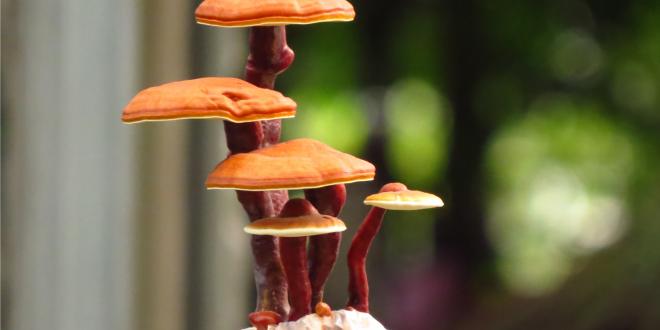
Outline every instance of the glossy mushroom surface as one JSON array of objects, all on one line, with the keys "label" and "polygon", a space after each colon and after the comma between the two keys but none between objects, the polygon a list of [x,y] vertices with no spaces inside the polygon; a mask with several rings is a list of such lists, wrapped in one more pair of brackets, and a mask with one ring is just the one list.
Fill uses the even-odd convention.
[{"label": "glossy mushroom surface", "polygon": [[311,139],[296,139],[246,153],[234,154],[220,163],[207,178],[206,185],[208,189],[227,189],[250,190],[305,189],[314,188],[343,183],[372,180],[375,175],[375,167],[370,163],[348,154],[336,150],[318,141]]},{"label": "glossy mushroom surface", "polygon": [[430,208],[441,207],[444,205],[443,201],[438,196],[425,192],[414,190],[404,190],[402,191],[392,191],[382,192],[368,196],[364,201],[364,204],[390,210],[418,210]]},{"label": "glossy mushroom surface", "polygon": [[201,24],[226,27],[238,27],[268,25],[303,24],[336,21],[350,21],[354,19],[355,13],[352,5],[344,0],[252,0],[248,1],[242,0],[204,0],[195,11],[196,21]]},{"label": "glossy mushroom surface", "polygon": [[145,121],[160,121],[169,120],[217,118],[239,123],[278,118],[289,118],[295,116],[297,105],[293,100],[276,91],[259,87],[238,78],[208,77],[202,78],[173,82],[145,89],[136,95],[123,110],[122,119],[125,123],[133,123]]},{"label": "glossy mushroom surface", "polygon": [[296,237],[317,235],[345,231],[346,227],[343,221],[337,218],[325,215],[317,214],[308,215],[293,217],[279,217],[262,219],[252,222],[244,227],[244,232],[255,235],[268,235],[280,237]]}]

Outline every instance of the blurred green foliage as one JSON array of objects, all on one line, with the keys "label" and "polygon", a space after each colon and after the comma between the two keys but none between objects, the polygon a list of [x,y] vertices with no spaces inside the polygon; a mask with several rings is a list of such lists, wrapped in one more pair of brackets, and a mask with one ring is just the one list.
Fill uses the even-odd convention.
[{"label": "blurred green foliage", "polygon": [[[320,140],[342,151],[357,154],[362,153],[368,133],[368,125],[358,90],[356,75],[356,62],[348,59],[356,58],[356,41],[345,25],[332,28],[324,24],[300,34],[298,41],[295,29],[290,29],[293,41],[292,45],[297,53],[306,55],[297,57],[290,74],[282,76],[283,84],[291,86],[288,95],[294,98],[299,106],[296,119],[287,121],[283,132],[285,138],[308,137]],[[337,47],[318,47],[316,40],[322,40]]]},{"label": "blurred green foliage", "polygon": [[511,287],[524,293],[537,294],[555,288],[570,272],[572,258],[592,253],[613,243],[620,238],[628,222],[625,200],[639,158],[634,135],[610,118],[605,117],[597,106],[574,100],[564,95],[542,95],[522,119],[504,127],[493,140],[488,152],[488,172],[491,183],[489,189],[489,224],[491,236],[500,255],[499,264],[504,279]]},{"label": "blurred green foliage", "polygon": [[446,102],[438,92],[429,84],[422,80],[409,79],[397,82],[387,90],[383,110],[386,120],[387,143],[386,148],[387,160],[394,177],[418,189],[432,189],[443,173],[447,160],[447,145],[451,124]]},{"label": "blurred green foliage", "polygon": [[305,91],[304,88],[293,90],[290,94],[299,104],[296,120],[291,120],[285,127],[285,138],[289,139],[297,137],[307,137],[320,140],[342,151],[355,154],[361,153],[365,144],[368,132],[368,126],[367,121],[362,110],[359,96],[350,91]]}]

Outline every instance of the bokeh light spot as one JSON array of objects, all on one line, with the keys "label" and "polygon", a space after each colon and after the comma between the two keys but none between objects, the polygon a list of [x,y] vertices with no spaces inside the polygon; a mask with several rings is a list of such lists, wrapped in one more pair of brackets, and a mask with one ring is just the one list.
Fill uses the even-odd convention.
[{"label": "bokeh light spot", "polygon": [[398,178],[405,178],[406,183],[413,187],[420,188],[431,187],[438,180],[446,165],[447,157],[447,137],[451,126],[445,100],[435,88],[425,81],[416,79],[410,79],[397,82],[386,92],[384,108],[386,119],[388,144],[386,149],[388,161],[391,166],[393,175]]},{"label": "bokeh light spot", "polygon": [[496,135],[488,151],[487,164],[490,176],[488,211],[488,230],[500,258],[498,268],[506,284],[515,292],[525,295],[535,295],[547,293],[561,285],[580,257],[592,254],[615,243],[625,232],[627,221],[625,198],[639,156],[630,132],[601,114],[595,106],[577,102],[569,97],[560,95],[545,95],[533,103],[527,116],[507,126]]},{"label": "bokeh light spot", "polygon": [[582,31],[574,30],[570,30],[560,33],[555,39],[551,55],[551,65],[553,72],[557,78],[566,82],[579,82],[592,77],[597,73],[602,66],[603,56],[601,49],[595,40],[588,34]]},{"label": "bokeh light spot", "polygon": [[611,88],[614,101],[619,105],[627,109],[632,110],[647,116],[658,117],[657,104],[658,85],[652,70],[641,63],[633,62],[628,62],[616,67],[615,70]]},{"label": "bokeh light spot", "polygon": [[305,90],[295,90],[290,93],[292,97],[298,104],[298,109],[295,120],[285,120],[283,134],[286,140],[301,137],[305,137],[317,139],[341,151],[353,154],[360,154],[365,144],[369,132],[366,118],[362,110],[359,96],[350,92],[327,93]]}]

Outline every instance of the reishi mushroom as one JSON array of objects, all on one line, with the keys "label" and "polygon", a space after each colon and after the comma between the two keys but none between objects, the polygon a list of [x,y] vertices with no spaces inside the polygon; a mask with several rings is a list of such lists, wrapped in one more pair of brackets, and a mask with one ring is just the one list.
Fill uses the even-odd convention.
[{"label": "reishi mushroom", "polygon": [[[245,81],[234,78],[203,78],[180,81],[146,89],[138,94],[123,111],[122,120],[127,123],[162,120],[217,118],[225,119],[224,123],[230,155],[209,175],[206,184],[208,189],[236,189],[238,198],[253,222],[244,228],[246,232],[253,234],[251,244],[255,261],[254,270],[258,293],[256,311],[249,315],[250,322],[257,330],[285,327],[304,316],[301,324],[317,324],[313,326],[348,328],[361,324],[360,328],[383,329],[382,325],[368,314],[368,282],[364,264],[369,248],[380,227],[386,209],[411,210],[443,206],[440,198],[431,194],[409,190],[401,183],[386,184],[379,194],[369,196],[364,203],[373,206],[352,241],[348,255],[349,273],[349,302],[345,310],[333,312],[323,301],[323,287],[334,265],[345,224],[337,218],[346,200],[345,183],[372,180],[375,174],[374,165],[333,149],[321,142],[309,139],[300,139],[279,143],[282,118],[294,117],[296,109],[295,102],[273,90],[276,77],[290,66],[295,53],[287,46],[285,24],[308,24],[320,22],[353,20],[355,13],[351,4],[344,0],[204,0],[194,13],[199,24],[227,27],[250,26],[249,53],[245,71]],[[305,189],[305,199],[288,199],[287,189]],[[288,317],[292,322],[279,323]]]},{"label": "reishi mushroom", "polygon": [[349,298],[347,306],[362,312],[369,313],[369,288],[366,270],[366,258],[370,247],[381,226],[386,210],[416,210],[443,206],[442,200],[437,196],[424,192],[408,190],[403,183],[388,183],[382,187],[379,193],[369,196],[365,200],[365,204],[373,206],[363,221],[353,239],[348,252],[349,284]]},{"label": "reishi mushroom", "polygon": [[355,13],[351,4],[344,0],[328,0],[324,1],[314,0],[253,0],[249,1],[239,0],[206,0],[200,4],[195,13],[196,18],[198,23],[216,26],[229,27],[234,27],[268,25],[301,24],[308,24],[331,21],[350,21],[354,19]]},{"label": "reishi mushroom", "polygon": [[217,165],[207,178],[205,186],[209,189],[231,189],[259,191],[285,189],[305,189],[316,188],[345,183],[374,180],[375,172],[375,167],[370,163],[348,154],[336,150],[318,141],[311,139],[295,139],[246,153],[233,154]]},{"label": "reishi mushroom", "polygon": [[255,221],[243,228],[248,233],[255,235],[269,235],[280,237],[280,254],[286,275],[289,292],[289,301],[291,308],[288,320],[295,321],[311,312],[311,286],[308,273],[307,258],[307,236],[339,232],[346,230],[344,223],[339,219],[325,215],[320,215],[310,202],[304,199],[291,199],[285,204],[278,218],[268,218]]},{"label": "reishi mushroom", "polygon": [[445,203],[438,196],[425,192],[414,190],[401,190],[397,191],[383,191],[379,193],[368,196],[364,201],[364,204],[390,210],[418,210],[438,207],[442,207]]},{"label": "reishi mushroom", "polygon": [[289,118],[295,116],[296,102],[276,91],[259,87],[237,78],[213,77],[202,78],[173,82],[145,89],[136,95],[123,110],[122,119],[125,123],[133,123],[147,121],[218,118],[238,123],[280,118]]},{"label": "reishi mushroom", "polygon": [[[245,71],[245,80],[259,87],[274,89],[275,78],[290,66],[294,58],[294,53],[287,45],[285,24],[293,24],[352,20],[355,14],[351,5],[344,0],[254,0],[247,1],[236,0],[204,0],[195,11],[197,23],[225,27],[249,26],[249,53]],[[252,236],[252,248],[255,259],[255,278],[258,289],[258,296],[256,310],[272,310],[286,315],[286,290],[283,283],[283,274],[277,253],[277,239],[269,236]],[[276,144],[280,140],[281,120],[275,119],[251,123],[240,123],[224,122],[227,145],[232,154],[244,153]],[[275,191],[237,191],[237,196],[251,220],[275,216],[281,209],[288,198],[287,192],[282,190]]]},{"label": "reishi mushroom", "polygon": [[[308,256],[309,264],[309,274],[312,290],[312,306],[316,306],[323,302],[324,288],[328,278],[336,262],[342,237],[342,232],[334,232],[310,237],[309,242]],[[339,184],[318,188],[304,190],[305,198],[311,202],[321,214],[337,217],[344,205],[346,200],[346,188],[344,184]]]}]

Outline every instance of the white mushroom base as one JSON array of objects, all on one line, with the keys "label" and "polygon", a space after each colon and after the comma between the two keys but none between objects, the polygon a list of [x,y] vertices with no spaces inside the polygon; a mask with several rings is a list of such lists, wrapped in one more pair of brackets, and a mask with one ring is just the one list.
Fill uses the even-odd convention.
[{"label": "white mushroom base", "polygon": [[[360,329],[375,330],[385,330],[384,326],[369,314],[357,311],[343,310],[333,311],[331,316],[321,317],[313,313],[305,316],[294,322],[282,322],[275,326],[272,325],[268,327],[268,330],[354,330]],[[251,327],[243,330],[254,330],[257,328]]]}]

